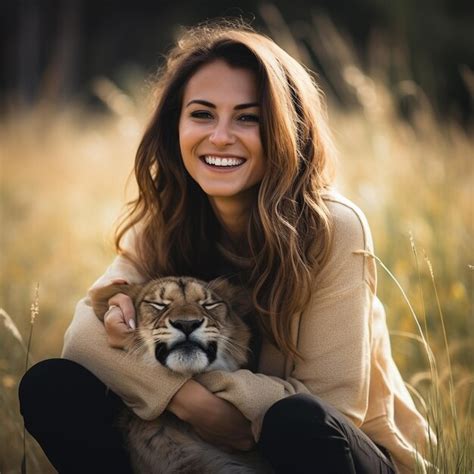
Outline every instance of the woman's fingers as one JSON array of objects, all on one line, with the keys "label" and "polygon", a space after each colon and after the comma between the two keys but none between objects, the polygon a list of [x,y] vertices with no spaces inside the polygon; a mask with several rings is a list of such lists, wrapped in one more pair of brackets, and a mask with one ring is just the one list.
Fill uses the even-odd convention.
[{"label": "woman's fingers", "polygon": [[128,339],[132,330],[130,329],[125,321],[122,311],[119,306],[112,306],[107,312],[104,317],[104,324],[107,335],[107,339],[110,346],[123,349],[126,347]]},{"label": "woman's fingers", "polygon": [[134,305],[132,300],[129,296],[122,293],[118,293],[108,300],[109,307],[115,305],[119,307],[123,315],[123,318],[128,327],[133,330],[136,328],[135,317],[135,310]]},{"label": "woman's fingers", "polygon": [[104,325],[106,330],[108,343],[112,347],[124,349],[127,347],[129,340],[131,334],[135,328],[135,311],[133,302],[129,296],[122,293],[118,293],[108,300],[109,308],[104,317]]}]

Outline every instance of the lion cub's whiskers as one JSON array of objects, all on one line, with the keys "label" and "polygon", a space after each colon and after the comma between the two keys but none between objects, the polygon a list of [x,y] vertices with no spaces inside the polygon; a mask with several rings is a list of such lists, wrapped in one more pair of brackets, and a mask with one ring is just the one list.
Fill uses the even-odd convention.
[{"label": "lion cub's whiskers", "polygon": [[220,342],[227,348],[232,348],[241,352],[242,353],[251,352],[250,346],[246,345],[240,344],[228,337],[224,335],[220,335],[219,338],[219,342]]}]

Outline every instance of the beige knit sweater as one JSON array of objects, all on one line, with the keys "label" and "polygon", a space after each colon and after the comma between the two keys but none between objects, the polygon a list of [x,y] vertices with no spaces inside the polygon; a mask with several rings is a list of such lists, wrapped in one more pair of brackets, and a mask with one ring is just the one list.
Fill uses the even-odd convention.
[{"label": "beige knit sweater", "polygon": [[[383,306],[375,295],[376,287],[376,270],[374,259],[355,252],[362,250],[373,252],[371,234],[364,215],[355,205],[338,194],[330,193],[325,199],[334,221],[334,241],[329,261],[315,279],[313,296],[307,309],[294,320],[291,336],[305,359],[305,363],[285,358],[279,350],[264,339],[261,351],[258,374],[243,369],[232,373],[216,371],[200,375],[195,378],[216,395],[231,402],[251,421],[254,438],[258,441],[264,414],[273,403],[294,393],[313,393],[334,406],[378,444],[387,448],[401,473],[414,472],[416,449],[421,450],[428,438],[428,425],[416,409],[393,360]],[[150,366],[124,351],[108,347],[104,326],[95,315],[90,305],[90,293],[116,278],[122,278],[131,283],[142,283],[143,278],[132,264],[122,256],[117,256],[104,275],[97,280],[89,291],[89,296],[79,301],[72,321],[65,335],[63,357],[76,361],[89,369],[124,400],[143,419],[155,419],[165,410],[171,398],[187,379],[158,364]],[[128,237],[127,249],[133,249],[133,236]]]}]

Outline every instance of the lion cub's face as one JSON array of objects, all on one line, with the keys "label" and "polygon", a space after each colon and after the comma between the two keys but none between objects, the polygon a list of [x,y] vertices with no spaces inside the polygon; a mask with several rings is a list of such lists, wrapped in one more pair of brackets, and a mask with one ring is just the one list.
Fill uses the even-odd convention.
[{"label": "lion cub's face", "polygon": [[145,349],[146,353],[175,372],[186,374],[193,374],[213,370],[235,370],[245,364],[248,358],[248,348],[251,334],[249,329],[242,319],[250,310],[248,295],[221,279],[208,283],[188,277],[165,277],[150,282],[142,287],[131,285],[120,285],[120,291],[129,294],[134,301],[137,315],[137,329],[134,334],[131,349]]}]

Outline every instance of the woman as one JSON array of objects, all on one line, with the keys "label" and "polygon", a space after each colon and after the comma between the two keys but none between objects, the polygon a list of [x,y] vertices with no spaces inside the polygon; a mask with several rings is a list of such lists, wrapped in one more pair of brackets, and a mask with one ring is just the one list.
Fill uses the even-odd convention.
[{"label": "woman", "polygon": [[[78,306],[65,338],[63,359],[46,361],[30,369],[20,387],[21,408],[27,426],[60,472],[129,472],[128,458],[111,420],[123,401],[144,419],[154,419],[167,409],[190,424],[203,439],[224,447],[247,450],[256,446],[279,473],[371,473],[414,472],[416,454],[426,443],[429,428],[415,408],[391,356],[383,307],[376,297],[376,272],[374,260],[360,251],[373,252],[369,227],[360,209],[331,189],[332,150],[319,89],[306,70],[272,41],[244,26],[208,25],[186,32],[169,55],[159,81],[157,107],[138,149],[134,168],[140,191],[116,237],[118,256]],[[89,306],[96,290],[113,281],[142,282],[160,275],[190,275],[206,280],[222,275],[232,275],[251,289],[262,340],[257,371],[211,372],[191,378],[171,373],[166,368],[141,365],[122,350],[135,326],[132,301],[122,293],[113,297],[103,326]]]}]

